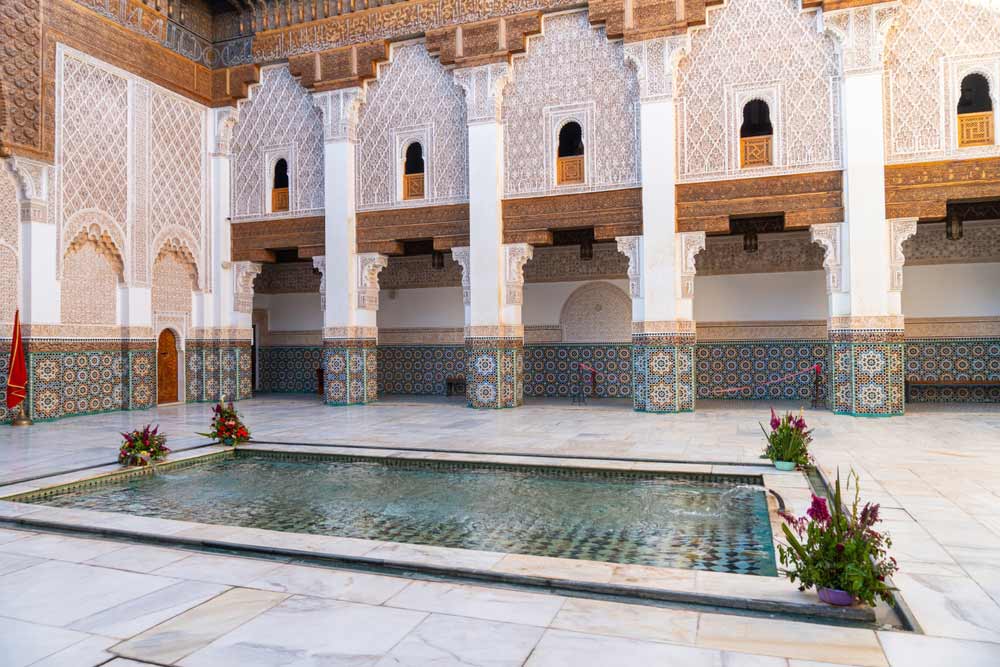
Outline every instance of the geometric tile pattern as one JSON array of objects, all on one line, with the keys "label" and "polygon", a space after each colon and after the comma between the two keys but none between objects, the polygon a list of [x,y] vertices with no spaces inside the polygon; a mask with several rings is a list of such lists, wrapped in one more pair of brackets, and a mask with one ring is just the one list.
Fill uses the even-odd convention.
[{"label": "geometric tile pattern", "polygon": [[411,346],[383,346],[378,348],[378,390],[380,394],[403,394],[446,395],[446,380],[451,377],[466,376],[466,349],[462,346],[436,345],[413,345]]},{"label": "geometric tile pattern", "polygon": [[155,353],[151,344],[122,341],[89,341],[85,343],[33,340],[26,354],[29,373],[29,401],[31,417],[36,420],[49,420],[64,417],[120,410],[145,409],[152,406],[155,401]]},{"label": "geometric tile pattern", "polygon": [[[824,341],[726,341],[724,342],[698,343],[696,349],[697,397],[745,400],[790,400],[811,401],[813,397],[813,373],[805,374],[767,385],[778,378],[810,370],[817,362],[825,367],[829,357],[829,344]],[[820,399],[825,400],[826,384],[821,381],[819,388]],[[722,392],[737,387],[746,387],[737,392]]]},{"label": "geometric tile pattern", "polygon": [[466,338],[465,343],[467,392],[468,406],[474,408],[506,408],[517,407],[523,403],[523,338],[500,338]]},{"label": "geometric tile pattern", "polygon": [[632,360],[633,364],[633,408],[638,411],[670,413],[693,411],[696,392],[695,367],[695,336],[679,334],[660,335],[650,334],[635,334],[633,338]]},{"label": "geometric tile pattern", "polygon": [[325,393],[325,404],[330,405],[343,405],[364,404],[377,400],[377,347],[374,339],[332,339],[324,341],[323,358]]},{"label": "geometric tile pattern", "polygon": [[[524,349],[524,395],[535,397],[570,397],[577,393],[582,379],[587,395],[602,398],[626,398],[631,396],[632,356],[631,345],[626,343],[589,343],[576,344],[526,345]],[[596,381],[592,391],[588,374],[579,370],[578,364],[590,365],[596,372]]]},{"label": "geometric tile pattern", "polygon": [[[11,343],[9,339],[5,340],[0,340],[0,423],[6,423],[12,416],[8,411],[6,404],[7,377],[9,366],[10,347]],[[30,401],[26,401],[26,405],[30,405]]]},{"label": "geometric tile pattern", "polygon": [[969,338],[965,339],[939,339],[907,340],[905,361],[906,381],[986,381],[996,383],[993,387],[934,386],[909,386],[906,400],[912,402],[1000,402],[1000,338]]},{"label": "geometric tile pattern", "polygon": [[859,416],[889,416],[902,415],[904,411],[904,353],[903,332],[899,330],[880,329],[876,330],[830,330],[829,335],[831,343],[830,384],[831,407],[835,413]]},{"label": "geometric tile pattern", "polygon": [[249,342],[243,341],[213,341],[188,339],[184,353],[185,369],[185,402],[217,402],[224,398],[228,401],[252,398],[251,353]]},{"label": "geometric tile pattern", "polygon": [[[296,393],[315,394],[317,389],[317,371],[323,364],[323,348],[318,346],[303,347],[283,346],[281,347],[263,347],[259,349],[258,359],[261,388],[262,392],[283,393]],[[381,367],[381,358],[378,363]]]}]

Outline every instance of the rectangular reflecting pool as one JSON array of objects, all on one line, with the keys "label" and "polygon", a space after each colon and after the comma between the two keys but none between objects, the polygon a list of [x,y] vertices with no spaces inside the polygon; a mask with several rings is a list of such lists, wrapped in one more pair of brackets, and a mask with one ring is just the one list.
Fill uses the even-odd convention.
[{"label": "rectangular reflecting pool", "polygon": [[731,479],[724,477],[415,461],[379,461],[346,457],[274,455],[252,452],[241,453],[184,467],[160,467],[154,474],[62,491],[27,501],[55,506],[135,514],[216,524],[564,558],[774,576],[776,567],[764,488],[751,477]]}]

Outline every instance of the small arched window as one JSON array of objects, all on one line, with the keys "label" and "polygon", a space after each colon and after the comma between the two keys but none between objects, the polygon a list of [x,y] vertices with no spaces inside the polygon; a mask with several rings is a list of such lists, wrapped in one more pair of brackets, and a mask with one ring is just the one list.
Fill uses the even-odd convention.
[{"label": "small arched window", "polygon": [[743,121],[740,128],[740,152],[741,168],[768,166],[772,164],[772,147],[773,129],[770,118],[770,112],[767,103],[761,100],[752,100],[743,107]]},{"label": "small arched window", "polygon": [[960,147],[970,147],[994,144],[994,122],[992,104],[988,80],[983,74],[973,73],[962,78],[959,101],[957,106],[958,120],[958,135]]},{"label": "small arched window", "polygon": [[557,184],[581,184],[585,182],[584,161],[584,146],[581,127],[579,123],[571,121],[563,125],[559,132],[557,151]]},{"label": "small arched window", "polygon": [[272,188],[272,212],[289,211],[289,188],[288,165],[286,160],[282,158],[276,161],[274,168]]},{"label": "small arched window", "polygon": [[425,165],[422,145],[418,142],[413,142],[406,148],[404,160],[403,191],[403,199],[424,199],[424,179]]}]

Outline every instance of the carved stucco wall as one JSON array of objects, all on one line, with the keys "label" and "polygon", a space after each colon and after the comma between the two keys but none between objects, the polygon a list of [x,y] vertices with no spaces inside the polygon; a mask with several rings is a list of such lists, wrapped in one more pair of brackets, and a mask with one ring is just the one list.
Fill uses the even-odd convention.
[{"label": "carved stucco wall", "polygon": [[281,157],[288,162],[290,195],[288,211],[275,214],[281,217],[292,215],[321,215],[323,207],[323,145],[321,112],[314,105],[309,94],[289,72],[287,64],[262,68],[260,84],[251,87],[250,98],[238,103],[238,120],[234,129],[232,142],[233,160],[233,210],[235,219],[250,219],[271,215],[266,208],[267,195],[272,186],[274,163]]},{"label": "carved stucco wall", "polygon": [[995,111],[1000,97],[1000,0],[902,0],[896,21],[886,40],[885,94],[886,98],[886,160],[891,163],[1000,155],[1000,145],[957,149],[957,109],[961,80],[970,72],[985,74],[989,82]]},{"label": "carved stucco wall", "polygon": [[[633,187],[640,182],[640,157],[638,139],[638,86],[634,74],[624,65],[622,42],[607,40],[604,29],[591,26],[585,11],[544,16],[541,35],[529,37],[526,53],[513,57],[512,76],[504,91],[502,110],[505,157],[505,197],[545,195]],[[570,120],[579,122],[583,130],[586,184],[577,186],[555,186],[555,162],[559,129]]]},{"label": "carved stucco wall", "polygon": [[[708,10],[706,25],[691,32],[690,52],[680,61],[675,99],[678,106],[678,181],[694,181],[840,169],[839,106],[839,66],[832,38],[817,31],[817,13],[800,11],[799,0],[738,0]],[[756,98],[768,102],[774,133],[773,166],[741,170],[739,162],[739,132],[744,104]]]},{"label": "carved stucco wall", "polygon": [[[20,293],[20,285],[18,265],[19,239],[19,214],[15,180],[13,176],[4,170],[4,165],[0,162],[0,285],[4,286],[0,293],[0,324],[12,323]],[[8,327],[1,331],[9,331]]]},{"label": "carved stucco wall", "polygon": [[[181,254],[195,276],[206,276],[210,250],[207,204],[206,108],[117,68],[61,45],[57,51],[57,100],[56,159],[48,220],[58,226],[58,261],[63,324],[115,324],[116,289],[119,282],[132,286],[150,286],[154,259],[164,247]],[[92,270],[101,295],[89,277]],[[203,283],[191,289],[209,289]]]},{"label": "carved stucco wall", "polygon": [[[430,57],[423,43],[408,43],[392,47],[390,62],[379,66],[377,80],[368,83],[358,122],[357,171],[358,210],[460,203],[468,200],[468,187],[466,107],[463,93],[451,73],[443,68],[437,58]],[[425,164],[425,199],[402,201],[401,186],[405,148],[413,141],[419,141],[423,147]]]},{"label": "carved stucco wall", "polygon": [[590,282],[579,287],[568,297],[561,310],[560,323],[564,342],[630,342],[632,325],[631,298],[617,286],[604,282]]},{"label": "carved stucco wall", "polygon": [[114,325],[117,319],[117,293],[121,275],[119,267],[107,248],[89,239],[76,246],[64,257],[61,290],[61,320],[63,324]]}]

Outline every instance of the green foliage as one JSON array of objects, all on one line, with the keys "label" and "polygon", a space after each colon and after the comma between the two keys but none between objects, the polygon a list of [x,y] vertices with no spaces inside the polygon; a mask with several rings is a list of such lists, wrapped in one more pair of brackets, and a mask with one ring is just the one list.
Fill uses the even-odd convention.
[{"label": "green foliage", "polygon": [[791,413],[787,413],[779,419],[772,408],[770,425],[772,430],[769,434],[761,423],[760,425],[768,444],[760,458],[766,458],[772,461],[780,461],[793,462],[801,466],[810,465],[811,459],[808,449],[812,431],[808,429],[801,413],[797,418]]},{"label": "green foliage", "polygon": [[859,510],[859,487],[857,474],[852,471],[848,479],[848,489],[853,479],[855,494],[849,513],[844,511],[839,474],[837,478],[831,512],[827,509],[826,500],[815,496],[806,517],[796,518],[786,514],[781,514],[786,521],[782,528],[788,546],[778,544],[779,556],[784,573],[792,582],[799,581],[803,590],[814,587],[844,590],[868,606],[874,606],[876,597],[891,603],[891,588],[886,581],[898,568],[896,561],[887,554],[892,544],[889,535],[876,532],[871,526],[879,522],[879,505],[866,504]]},{"label": "green foliage", "polygon": [[154,428],[147,424],[142,430],[135,430],[128,433],[122,432],[123,441],[119,453],[118,462],[123,465],[138,466],[144,466],[165,457],[170,451],[166,446],[167,436],[158,433],[158,426]]}]

